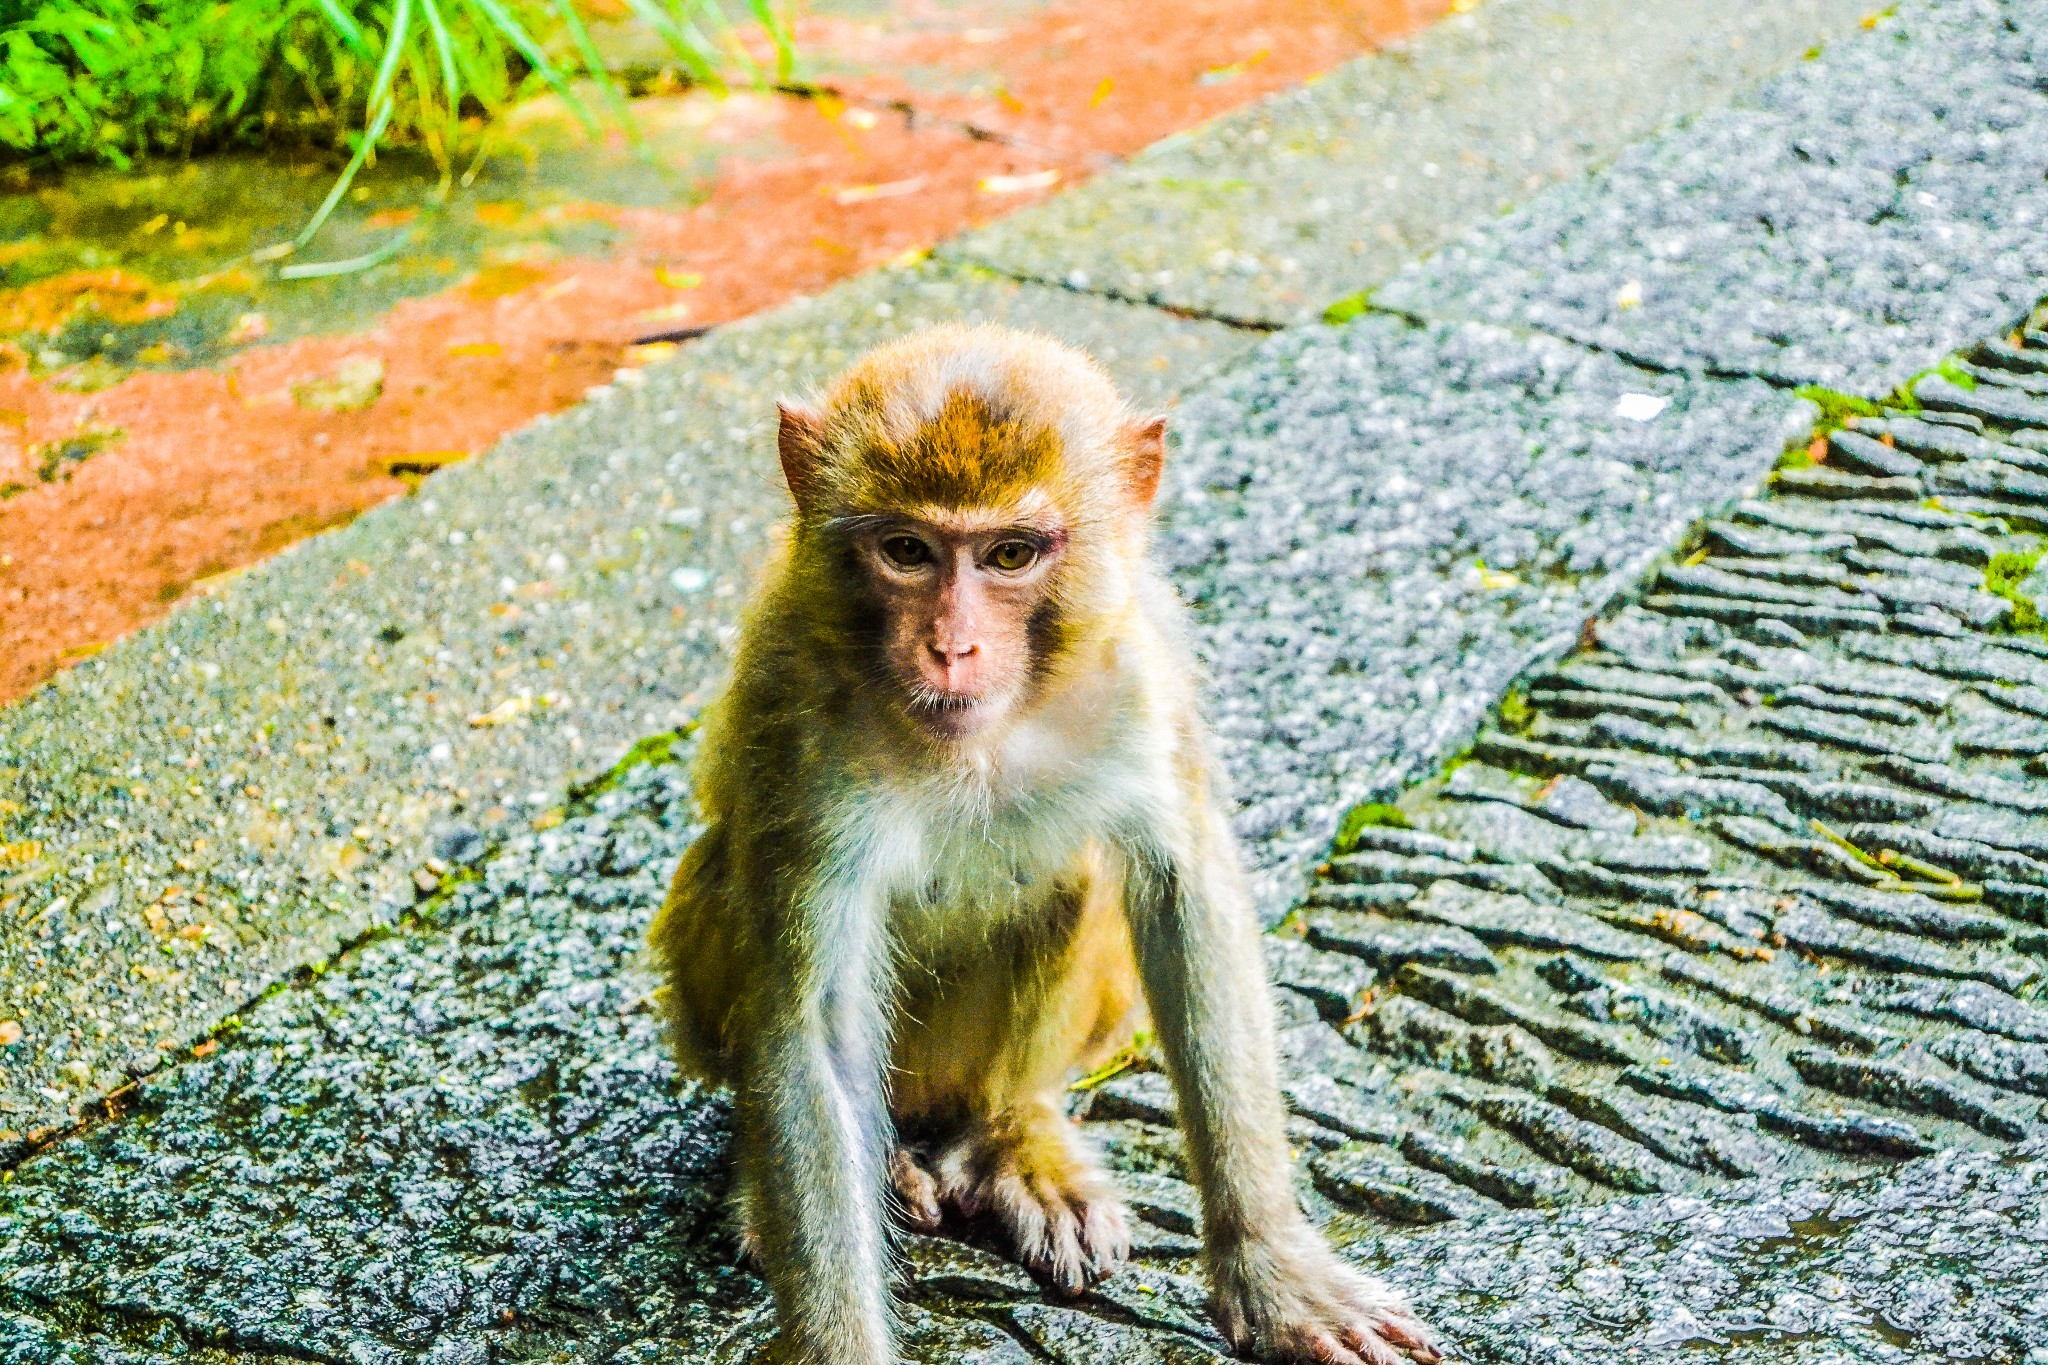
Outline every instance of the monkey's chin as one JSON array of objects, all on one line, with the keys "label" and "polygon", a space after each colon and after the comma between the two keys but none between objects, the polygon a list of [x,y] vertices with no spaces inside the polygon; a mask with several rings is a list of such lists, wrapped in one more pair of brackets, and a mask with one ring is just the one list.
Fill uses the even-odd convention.
[{"label": "monkey's chin", "polygon": [[971,738],[992,726],[1006,710],[999,698],[986,698],[927,693],[913,698],[909,708],[911,717],[926,733],[938,740],[957,743]]}]

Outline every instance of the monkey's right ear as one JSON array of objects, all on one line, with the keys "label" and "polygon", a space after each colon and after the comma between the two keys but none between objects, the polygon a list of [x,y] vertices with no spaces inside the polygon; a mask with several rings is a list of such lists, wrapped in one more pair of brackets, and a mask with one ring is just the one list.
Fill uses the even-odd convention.
[{"label": "monkey's right ear", "polygon": [[790,403],[779,403],[778,447],[780,462],[792,495],[800,508],[808,507],[818,488],[825,424],[823,415],[811,409]]}]

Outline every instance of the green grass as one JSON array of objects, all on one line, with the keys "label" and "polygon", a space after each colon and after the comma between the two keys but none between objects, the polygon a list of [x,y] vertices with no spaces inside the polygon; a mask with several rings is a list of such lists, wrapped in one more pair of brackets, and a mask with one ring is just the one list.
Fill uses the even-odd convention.
[{"label": "green grass", "polygon": [[2037,603],[2019,589],[2048,551],[2048,547],[2038,547],[2026,552],[2010,552],[1994,555],[1985,569],[1984,586],[1986,591],[2012,602],[2015,609],[2007,622],[2008,628],[2020,631],[2039,631],[2043,629],[2043,619]]},{"label": "green grass", "polygon": [[[91,160],[125,167],[140,158],[240,146],[327,145],[352,153],[331,199],[296,245],[302,247],[378,145],[421,146],[449,178],[456,160],[477,150],[489,118],[516,100],[552,88],[593,131],[607,123],[633,131],[622,95],[573,0],[0,0],[0,161],[34,166]],[[716,0],[620,0],[630,20],[664,39],[678,83],[786,80],[793,50],[776,0],[746,0],[775,43],[778,70],[767,74],[750,60]],[[588,108],[578,89],[597,91],[604,117]]]},{"label": "green grass", "polygon": [[1333,326],[1346,324],[1365,314],[1370,308],[1369,291],[1359,291],[1334,301],[1323,311],[1322,319],[1325,323]]},{"label": "green grass", "polygon": [[1361,833],[1364,829],[1380,827],[1409,828],[1410,823],[1406,815],[1396,806],[1380,802],[1367,802],[1351,808],[1343,818],[1333,842],[1333,854],[1340,857],[1355,850]]},{"label": "green grass", "polygon": [[1882,415],[1883,409],[1878,403],[1817,385],[1806,385],[1795,389],[1796,395],[1813,403],[1820,409],[1820,417],[1814,435],[1824,436],[1847,425],[1850,418],[1861,417],[1877,418]]}]

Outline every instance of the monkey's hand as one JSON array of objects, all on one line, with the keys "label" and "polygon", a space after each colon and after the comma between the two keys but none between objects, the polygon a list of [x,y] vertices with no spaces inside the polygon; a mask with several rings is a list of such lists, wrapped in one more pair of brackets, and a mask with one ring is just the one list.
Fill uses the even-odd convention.
[{"label": "monkey's hand", "polygon": [[1406,1361],[1434,1362],[1441,1359],[1426,1328],[1411,1315],[1392,1288],[1347,1266],[1332,1253],[1313,1230],[1305,1225],[1277,1238],[1245,1241],[1232,1248],[1212,1251],[1211,1273],[1218,1326],[1235,1349],[1289,1365],[1405,1365]]}]

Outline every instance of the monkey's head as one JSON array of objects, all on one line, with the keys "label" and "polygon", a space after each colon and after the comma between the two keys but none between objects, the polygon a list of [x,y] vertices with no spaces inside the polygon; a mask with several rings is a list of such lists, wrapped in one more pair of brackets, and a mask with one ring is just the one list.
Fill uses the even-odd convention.
[{"label": "monkey's head", "polygon": [[840,639],[850,640],[915,725],[941,741],[962,740],[1001,722],[1031,701],[1090,640],[1112,630],[1128,609],[1164,457],[1165,419],[1135,415],[1094,360],[1050,338],[993,327],[930,329],[872,351],[832,384],[818,407],[781,406],[780,460],[797,508],[792,565],[812,610],[826,616]]}]

